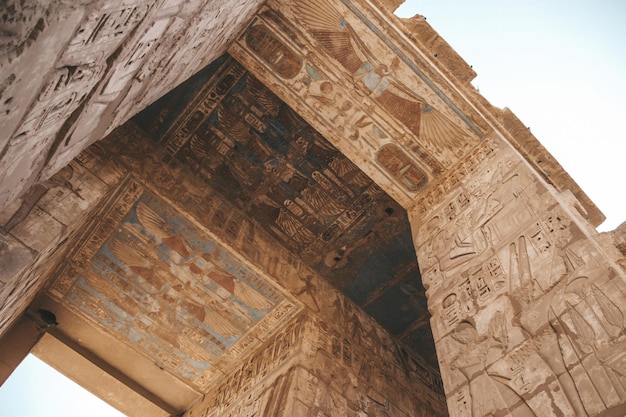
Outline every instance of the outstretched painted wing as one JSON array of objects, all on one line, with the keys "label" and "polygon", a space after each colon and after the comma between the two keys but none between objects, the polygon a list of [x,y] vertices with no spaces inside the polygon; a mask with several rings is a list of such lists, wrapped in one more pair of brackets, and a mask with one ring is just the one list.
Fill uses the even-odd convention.
[{"label": "outstretched painted wing", "polygon": [[109,240],[109,247],[112,254],[126,265],[130,267],[136,266],[137,267],[149,267],[149,258],[138,250],[135,245],[122,243],[121,241],[114,237]]},{"label": "outstretched painted wing", "polygon": [[372,91],[373,98],[386,110],[420,139],[440,151],[446,148],[455,148],[463,145],[467,139],[467,134],[460,128],[431,106],[421,97],[405,86],[401,81],[394,77],[389,65],[382,62],[371,53],[355,31],[337,10],[326,0],[315,2],[299,2],[294,6],[297,16],[327,53],[334,58],[353,75],[361,78],[362,82]]},{"label": "outstretched painted wing", "polygon": [[317,186],[312,186],[303,190],[302,194],[305,200],[317,211],[326,216],[334,216],[340,214],[345,208],[340,205],[325,192]]},{"label": "outstretched painted wing", "polygon": [[140,202],[136,207],[137,218],[147,231],[159,239],[163,239],[173,235],[173,233],[170,227],[162,217],[144,203]]},{"label": "outstretched painted wing", "polygon": [[418,137],[420,137],[421,111],[422,103],[413,99],[404,98],[387,90],[385,90],[378,95],[377,100],[385,109],[413,132]]},{"label": "outstretched painted wing", "polygon": [[253,288],[249,286],[244,282],[234,277],[227,272],[216,266],[208,274],[209,278],[247,305],[258,310],[265,310],[271,307],[273,304]]},{"label": "outstretched painted wing", "polygon": [[139,203],[137,206],[137,217],[146,230],[170,248],[176,252],[184,259],[188,258],[191,253],[184,238],[176,234],[176,233],[172,228],[162,217],[149,207],[143,203]]},{"label": "outstretched painted wing", "polygon": [[304,225],[285,209],[281,209],[276,220],[276,224],[289,236],[298,244],[307,244],[313,241],[315,237],[312,232],[307,229]]},{"label": "outstretched painted wing", "polygon": [[249,76],[246,81],[246,85],[250,94],[256,103],[260,104],[270,115],[274,117],[278,115],[280,109],[279,104],[276,98],[271,91],[255,78],[251,76]]},{"label": "outstretched painted wing", "polygon": [[214,151],[206,140],[199,137],[195,135],[193,135],[190,141],[190,147],[194,155],[199,159],[203,161],[208,159],[214,156],[216,152]]},{"label": "outstretched painted wing", "polygon": [[239,328],[228,319],[218,312],[216,311],[210,311],[205,314],[204,323],[209,327],[219,334],[225,337],[233,337],[241,335],[242,329]]},{"label": "outstretched painted wing", "polygon": [[231,110],[230,110],[222,106],[218,110],[218,118],[220,125],[220,130],[223,132],[227,132],[228,137],[232,138],[235,142],[245,143],[250,135],[249,127],[244,120],[242,116],[237,114]]},{"label": "outstretched painted wing", "polygon": [[265,310],[270,308],[273,304],[254,289],[242,281],[238,280],[235,280],[234,285],[234,295],[247,305],[255,309],[260,310]]},{"label": "outstretched painted wing", "polygon": [[356,73],[367,59],[359,54],[355,48],[352,37],[352,30],[348,24],[337,10],[325,1],[318,2],[306,1],[296,3],[295,8],[298,16],[306,26],[311,29],[311,33],[320,44],[326,52],[334,58],[352,74]]},{"label": "outstretched painted wing", "polygon": [[469,139],[467,134],[458,126],[451,121],[439,111],[430,106],[422,107],[422,116],[419,139],[429,143],[439,150],[443,150],[444,148],[453,149],[464,145]]}]

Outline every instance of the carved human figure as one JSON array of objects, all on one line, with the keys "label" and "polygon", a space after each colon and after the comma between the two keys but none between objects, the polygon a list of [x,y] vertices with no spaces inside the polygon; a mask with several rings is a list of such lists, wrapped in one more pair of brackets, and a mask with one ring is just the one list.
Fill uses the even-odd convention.
[{"label": "carved human figure", "polygon": [[559,345],[557,334],[552,327],[547,326],[545,322],[539,327],[533,322],[539,318],[534,315],[523,315],[521,321],[522,327],[527,331],[533,339],[533,343],[538,354],[556,376],[562,389],[577,417],[588,415],[583,406],[578,391],[570,374],[564,362]]},{"label": "carved human figure", "polygon": [[[552,310],[551,304],[554,297],[558,291],[565,286],[566,279],[561,279],[550,291],[524,309],[520,317],[520,323],[523,329],[532,337],[534,345],[539,355],[557,377],[560,385],[570,404],[576,416],[587,416],[578,391],[572,377],[566,367],[561,351],[557,335],[553,327],[549,325],[549,316]],[[531,299],[531,294],[525,297],[521,297],[527,300]]]},{"label": "carved human figure", "polygon": [[[452,334],[452,338],[461,344],[458,354],[452,362],[452,368],[457,369],[464,375],[469,384],[472,417],[485,417],[503,415],[509,415],[517,417],[536,417],[535,413],[510,388],[494,379],[485,370],[488,355],[494,354],[491,350],[495,349],[501,352],[506,349],[506,333],[502,333],[502,323],[496,323],[492,328],[499,327],[500,331],[493,330],[489,336],[479,335],[474,325],[467,321],[463,321],[457,326]],[[503,319],[497,312],[492,319],[496,321]]]},{"label": "carved human figure", "polygon": [[[585,367],[593,384],[607,406],[615,406],[626,401],[626,324],[623,313],[619,308],[599,287],[583,276],[577,276],[560,289],[552,300],[549,313],[550,326],[559,337],[559,348],[561,353],[573,351],[577,358]],[[590,365],[589,357],[594,358],[597,365]],[[606,395],[609,387],[612,394]],[[593,366],[597,370],[589,372]]]}]

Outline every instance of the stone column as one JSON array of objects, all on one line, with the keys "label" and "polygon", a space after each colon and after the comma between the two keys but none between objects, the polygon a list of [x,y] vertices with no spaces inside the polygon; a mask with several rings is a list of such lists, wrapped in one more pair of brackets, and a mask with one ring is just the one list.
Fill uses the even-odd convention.
[{"label": "stone column", "polygon": [[35,316],[28,314],[24,315],[12,325],[0,340],[0,387],[5,382],[31,351],[49,327],[56,326],[56,317],[52,312],[40,309]]},{"label": "stone column", "polygon": [[493,135],[424,192],[410,213],[416,250],[432,316],[431,320],[450,416],[573,416],[624,415],[626,396],[626,285],[623,271],[596,242],[596,230],[584,220],[584,211],[570,193],[559,194],[540,177],[508,143]]},{"label": "stone column", "polygon": [[445,403],[441,394],[439,378],[427,365],[393,341],[389,335],[354,305],[339,298],[338,307],[345,320],[327,321],[307,311],[252,355],[242,360],[240,366],[209,390],[202,401],[186,412],[184,417],[273,417],[312,416],[437,417],[446,416]]}]

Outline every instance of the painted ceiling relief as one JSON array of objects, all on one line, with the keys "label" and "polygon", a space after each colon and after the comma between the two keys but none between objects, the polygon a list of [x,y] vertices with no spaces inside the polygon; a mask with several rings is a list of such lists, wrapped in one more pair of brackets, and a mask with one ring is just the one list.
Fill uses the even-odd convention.
[{"label": "painted ceiling relief", "polygon": [[457,92],[434,83],[445,82],[440,75],[421,69],[430,67],[412,55],[397,37],[390,36],[377,28],[383,22],[356,9],[349,1],[331,2],[324,0],[309,2],[275,0],[259,12],[246,31],[228,51],[264,83],[268,85],[297,112],[332,143],[353,160],[365,161],[359,166],[401,204],[407,207],[426,185],[456,163],[490,131],[473,109],[459,108],[454,104]]},{"label": "painted ceiling relief", "polygon": [[375,52],[368,48],[354,28],[330,2],[322,1],[317,3],[311,2],[298,2],[293,6],[297,16],[309,28],[312,35],[326,53],[339,62],[361,86],[367,89],[373,99],[408,128],[417,138],[440,152],[444,149],[454,149],[462,146],[470,138],[464,131],[431,106],[426,100],[403,83],[395,72],[400,63],[396,56],[388,63],[383,62],[383,57],[377,57]]},{"label": "painted ceiling relief", "polygon": [[[436,360],[424,294],[406,212],[352,162],[309,125],[297,114],[232,58],[225,56],[205,71],[136,117],[134,121],[165,148],[167,160],[184,164],[246,216],[253,219],[280,243],[363,308],[400,339],[436,366]],[[392,146],[380,153],[380,159],[392,169],[404,173],[408,186],[422,186],[419,173],[404,168],[407,161]],[[287,73],[292,66],[279,64]]]},{"label": "painted ceiling relief", "polygon": [[60,272],[50,290],[51,294],[69,307],[108,330],[151,358],[156,358],[158,364],[175,375],[202,388],[207,386],[217,366],[250,345],[257,345],[268,336],[267,332],[255,330],[259,324],[264,330],[286,320],[299,310],[296,304],[288,299],[266,278],[250,269],[226,248],[160,198],[131,179],[114,200],[105,214],[72,258],[70,266]]}]

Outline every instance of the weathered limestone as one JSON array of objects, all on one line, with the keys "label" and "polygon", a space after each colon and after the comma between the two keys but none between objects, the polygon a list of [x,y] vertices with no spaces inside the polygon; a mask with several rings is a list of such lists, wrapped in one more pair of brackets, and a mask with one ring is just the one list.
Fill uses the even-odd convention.
[{"label": "weathered limestone", "polygon": [[545,183],[506,142],[496,136],[487,139],[446,176],[426,190],[411,213],[417,252],[427,294],[433,329],[451,416],[513,415],[518,416],[574,415],[578,416],[623,415],[626,401],[626,325],[623,308],[626,303],[624,272],[593,238],[594,231],[574,206],[579,204],[571,197],[561,195]]},{"label": "weathered limestone", "polygon": [[[80,231],[49,259],[51,278],[27,312],[34,317],[41,308],[55,313],[58,323],[46,329],[54,338],[80,352],[87,352],[95,361],[150,402],[171,414],[187,410],[203,392],[205,400],[190,408],[187,415],[241,415],[243,409],[270,415],[292,415],[296,413],[334,413],[403,416],[414,415],[435,416],[447,414],[439,374],[395,341],[381,327],[303,263],[250,221],[184,166],[174,160],[162,163],[169,150],[156,144],[132,124],[118,130],[106,140],[88,149],[81,158],[92,172],[115,163],[117,186],[101,198],[92,216],[82,222]],[[246,326],[243,334],[237,321],[226,322],[236,311],[251,313],[253,308],[270,311]],[[232,291],[238,306],[225,298],[219,304],[211,297],[223,297],[232,265],[238,270]],[[48,357],[58,358],[56,363],[83,382],[88,381],[60,352]],[[195,280],[205,273],[209,274],[200,293]],[[202,318],[206,326],[193,326],[190,315]],[[212,205],[197,204],[199,190]],[[164,236],[167,227],[180,227],[178,234]],[[172,267],[177,278],[168,285],[167,276]],[[248,285],[246,293],[237,290],[237,286]],[[168,253],[148,248],[170,248]],[[151,247],[151,238],[163,243]],[[206,249],[198,258],[193,252]],[[140,281],[132,281],[131,270]],[[162,290],[153,294],[154,285]],[[207,335],[207,328],[218,337]],[[211,243],[201,243],[208,236]]]},{"label": "weathered limestone", "polygon": [[[72,2],[43,0],[27,5],[15,1],[0,5],[3,34],[0,44],[0,379],[4,380],[32,347],[87,384],[102,372],[111,385],[131,390],[115,398],[141,398],[144,415],[229,416],[327,415],[372,416],[445,416],[445,399],[451,416],[622,416],[626,414],[626,227],[599,236],[593,228],[604,216],[510,110],[493,108],[469,83],[475,74],[420,16],[402,21],[391,15],[399,0],[242,1],[189,0]],[[366,228],[352,199],[360,186],[391,196],[409,212],[443,380],[327,281],[337,265],[346,264],[363,249],[338,245],[327,253],[334,233]],[[199,103],[180,102],[192,111],[173,121],[157,114],[170,134],[161,144],[131,123],[117,127],[226,51],[239,62],[229,67],[241,77],[256,77],[242,88],[226,70]],[[271,128],[314,129],[344,154],[325,143],[276,134],[269,140],[290,142],[286,155],[272,154],[261,133]],[[423,311],[423,299],[414,285],[397,285],[408,316]],[[208,181],[218,176],[241,193],[231,201]],[[303,164],[308,176],[294,168],[314,145],[321,165]],[[406,279],[402,270],[374,289],[372,298]],[[232,108],[214,112],[229,89],[238,87]],[[281,180],[256,184],[259,165]],[[270,222],[261,223],[243,207],[270,212]],[[390,204],[370,208],[383,218],[394,212]],[[373,246],[384,227],[355,244]],[[311,257],[321,255],[323,267],[311,267]],[[74,354],[91,364],[73,367]],[[422,326],[430,317],[425,313],[412,324]],[[192,156],[177,158],[181,149]]]},{"label": "weathered limestone", "polygon": [[423,16],[418,15],[408,19],[401,19],[407,28],[411,38],[417,44],[422,44],[430,51],[431,59],[440,63],[441,68],[464,85],[470,86],[469,84],[477,75],[470,65],[466,62],[456,52],[426,21]]},{"label": "weathered limestone", "polygon": [[26,7],[18,1],[4,2],[0,7],[2,17],[3,39],[0,45],[0,123],[3,128],[0,137],[0,211],[33,185],[49,178],[68,163],[90,144],[102,138],[114,128],[219,56],[262,2],[235,0],[227,2],[208,0],[110,1],[72,2],[46,0],[30,2]]}]

